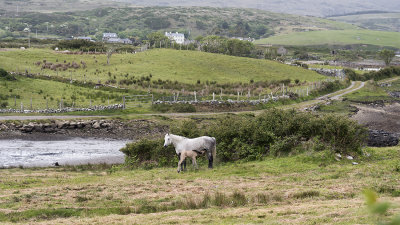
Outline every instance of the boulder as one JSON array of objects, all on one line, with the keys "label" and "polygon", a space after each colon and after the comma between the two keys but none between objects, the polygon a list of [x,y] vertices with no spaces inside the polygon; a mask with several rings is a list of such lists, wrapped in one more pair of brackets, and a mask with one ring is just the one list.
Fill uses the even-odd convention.
[{"label": "boulder", "polygon": [[96,121],[92,126],[92,128],[97,129],[99,129],[101,127],[100,123]]}]

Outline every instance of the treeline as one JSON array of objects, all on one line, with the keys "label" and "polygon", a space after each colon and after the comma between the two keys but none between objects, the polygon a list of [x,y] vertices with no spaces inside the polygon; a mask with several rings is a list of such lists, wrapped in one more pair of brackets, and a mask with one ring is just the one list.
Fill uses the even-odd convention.
[{"label": "treeline", "polygon": [[[304,152],[313,152],[328,151],[330,154],[337,153],[356,155],[361,153],[361,148],[364,146],[367,135],[366,129],[362,126],[351,120],[346,117],[334,115],[317,116],[313,114],[294,111],[296,110],[281,110],[273,109],[265,112],[258,116],[250,115],[228,115],[212,121],[208,121],[200,124],[192,120],[182,122],[172,127],[171,128],[171,133],[191,138],[205,135],[215,137],[217,141],[217,160],[224,162],[231,162],[239,160],[259,160],[266,156],[282,156]],[[143,139],[134,143],[127,144],[121,151],[126,155],[126,163],[133,166],[140,166],[150,162],[157,166],[167,166],[176,165],[176,154],[172,146],[167,149],[163,148],[163,139],[150,140],[148,139]]]},{"label": "treeline", "polygon": [[392,66],[380,70],[378,71],[372,71],[367,73],[361,74],[356,73],[354,70],[350,69],[345,69],[344,71],[346,75],[350,80],[357,81],[363,81],[372,80],[376,81],[396,76],[400,76],[400,67],[398,66]]}]

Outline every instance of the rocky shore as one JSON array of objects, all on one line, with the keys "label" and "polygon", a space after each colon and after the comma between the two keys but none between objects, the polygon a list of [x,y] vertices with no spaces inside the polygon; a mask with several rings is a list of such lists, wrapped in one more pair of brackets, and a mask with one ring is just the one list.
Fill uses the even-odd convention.
[{"label": "rocky shore", "polygon": [[50,120],[45,122],[19,121],[4,122],[0,121],[0,139],[11,139],[22,138],[36,140],[51,139],[55,138],[60,139],[64,138],[77,137],[106,138],[132,140],[147,136],[156,136],[161,135],[167,131],[167,127],[148,120],[130,120],[126,121],[116,120]]}]

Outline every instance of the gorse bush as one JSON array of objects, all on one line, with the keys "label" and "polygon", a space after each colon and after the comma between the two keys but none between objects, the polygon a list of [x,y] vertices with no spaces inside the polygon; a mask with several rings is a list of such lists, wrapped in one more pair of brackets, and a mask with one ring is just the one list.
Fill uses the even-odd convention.
[{"label": "gorse bush", "polygon": [[[317,151],[328,150],[339,153],[355,155],[361,153],[361,148],[365,143],[367,132],[365,128],[343,116],[329,115],[319,116],[309,113],[298,112],[293,110],[280,110],[274,109],[266,111],[260,115],[256,116],[252,115],[228,115],[211,122],[197,124],[191,120],[182,122],[170,128],[172,133],[192,138],[204,135],[215,137],[217,141],[217,160],[224,162],[229,162],[239,160],[256,160],[268,155],[275,156],[281,156],[298,153],[304,151]],[[170,147],[172,149],[163,149],[163,139],[155,140],[150,140],[144,139],[135,143],[129,144],[121,150],[129,157],[136,159],[138,163],[148,160],[155,160],[161,165],[175,165],[176,161],[175,151]]]}]

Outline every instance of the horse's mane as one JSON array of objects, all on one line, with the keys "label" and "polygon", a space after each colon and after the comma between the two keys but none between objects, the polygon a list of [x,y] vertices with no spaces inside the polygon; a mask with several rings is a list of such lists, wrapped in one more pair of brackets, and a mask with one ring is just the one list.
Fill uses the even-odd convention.
[{"label": "horse's mane", "polygon": [[187,139],[187,137],[177,135],[169,133],[170,136],[177,138],[183,139]]}]

